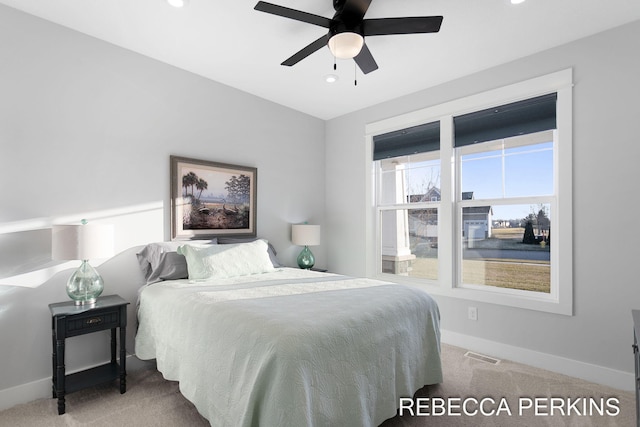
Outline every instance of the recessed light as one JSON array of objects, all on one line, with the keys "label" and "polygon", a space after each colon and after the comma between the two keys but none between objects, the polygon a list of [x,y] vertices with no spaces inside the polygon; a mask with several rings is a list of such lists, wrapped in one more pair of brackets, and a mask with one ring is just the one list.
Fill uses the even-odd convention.
[{"label": "recessed light", "polygon": [[188,0],[167,0],[167,3],[172,6],[178,8],[186,7]]},{"label": "recessed light", "polygon": [[520,4],[524,2],[526,0],[511,0],[511,4]]},{"label": "recessed light", "polygon": [[333,74],[329,74],[325,76],[324,77],[326,82],[329,83],[335,83],[339,78],[337,75]]}]

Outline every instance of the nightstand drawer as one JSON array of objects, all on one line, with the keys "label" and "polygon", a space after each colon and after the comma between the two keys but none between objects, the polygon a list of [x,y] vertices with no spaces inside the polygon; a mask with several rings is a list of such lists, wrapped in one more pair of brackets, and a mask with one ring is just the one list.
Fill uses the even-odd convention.
[{"label": "nightstand drawer", "polygon": [[67,336],[72,336],[76,334],[81,334],[96,331],[115,328],[119,326],[119,311],[109,311],[111,312],[99,313],[92,313],[85,315],[73,316],[67,319]]}]

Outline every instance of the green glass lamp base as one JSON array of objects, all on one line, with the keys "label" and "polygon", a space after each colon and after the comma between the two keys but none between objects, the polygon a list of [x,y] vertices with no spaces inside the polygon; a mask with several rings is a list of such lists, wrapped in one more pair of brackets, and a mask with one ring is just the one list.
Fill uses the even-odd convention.
[{"label": "green glass lamp base", "polygon": [[306,245],[297,258],[297,262],[298,266],[302,269],[309,269],[313,267],[315,263],[315,257]]},{"label": "green glass lamp base", "polygon": [[80,266],[72,275],[68,280],[66,288],[68,296],[74,301],[76,305],[92,304],[96,302],[97,298],[102,294],[104,287],[103,279],[95,269],[89,264],[87,260],[83,260]]}]

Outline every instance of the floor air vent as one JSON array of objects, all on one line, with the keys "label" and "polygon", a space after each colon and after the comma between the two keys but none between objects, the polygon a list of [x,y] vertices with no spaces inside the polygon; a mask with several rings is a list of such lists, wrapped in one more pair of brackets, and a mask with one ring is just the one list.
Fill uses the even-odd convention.
[{"label": "floor air vent", "polygon": [[501,362],[499,361],[501,360],[492,357],[468,351],[469,352],[466,352],[464,356],[469,358],[487,363],[495,365]]}]

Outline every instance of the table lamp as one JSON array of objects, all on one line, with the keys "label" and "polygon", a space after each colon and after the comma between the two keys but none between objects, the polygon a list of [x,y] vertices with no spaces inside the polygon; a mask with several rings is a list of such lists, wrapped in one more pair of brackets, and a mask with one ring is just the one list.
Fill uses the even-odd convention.
[{"label": "table lamp", "polygon": [[89,263],[89,259],[106,258],[113,256],[114,246],[114,225],[100,224],[88,224],[86,220],[82,220],[82,225],[54,225],[52,231],[52,260],[81,260],[81,266],[72,274],[67,283],[66,290],[69,297],[74,300],[76,305],[93,304],[103,291],[104,287],[103,279],[95,269]]},{"label": "table lamp", "polygon": [[304,248],[297,258],[298,266],[303,269],[309,269],[313,267],[315,263],[315,259],[312,253],[309,249],[309,246],[315,246],[320,244],[320,225],[299,224],[297,225],[292,225],[292,241],[295,245],[304,246]]}]

